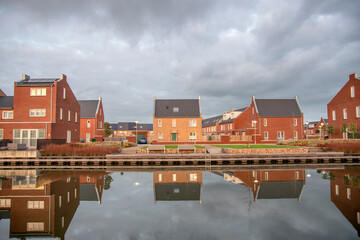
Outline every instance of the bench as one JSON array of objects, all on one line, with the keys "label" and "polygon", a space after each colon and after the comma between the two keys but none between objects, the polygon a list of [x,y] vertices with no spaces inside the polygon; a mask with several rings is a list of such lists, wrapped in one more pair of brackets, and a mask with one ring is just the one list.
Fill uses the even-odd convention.
[{"label": "bench", "polygon": [[181,153],[195,153],[195,146],[193,145],[178,145],[178,152]]},{"label": "bench", "polygon": [[148,145],[147,152],[148,153],[165,153],[165,146],[161,145],[150,145],[149,147]]}]

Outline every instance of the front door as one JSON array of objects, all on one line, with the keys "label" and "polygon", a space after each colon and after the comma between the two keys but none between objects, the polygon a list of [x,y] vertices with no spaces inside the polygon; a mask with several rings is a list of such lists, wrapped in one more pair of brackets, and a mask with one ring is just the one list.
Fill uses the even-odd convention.
[{"label": "front door", "polygon": [[177,133],[171,133],[172,139],[172,141],[177,141]]}]

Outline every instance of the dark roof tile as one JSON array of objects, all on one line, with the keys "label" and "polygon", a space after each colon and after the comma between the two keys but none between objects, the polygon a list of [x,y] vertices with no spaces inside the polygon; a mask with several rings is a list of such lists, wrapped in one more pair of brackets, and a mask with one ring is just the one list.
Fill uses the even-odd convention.
[{"label": "dark roof tile", "polygon": [[217,116],[205,119],[202,122],[202,127],[204,127],[215,126],[217,122],[218,122],[222,119],[222,115],[218,115],[220,116]]},{"label": "dark roof tile", "polygon": [[78,102],[80,105],[80,118],[95,118],[95,117],[97,110],[99,102],[99,100],[79,100]]},{"label": "dark roof tile", "polygon": [[302,113],[299,105],[296,99],[255,99],[255,103],[257,107],[259,114],[260,117],[302,117]]},{"label": "dark roof tile", "polygon": [[155,117],[158,118],[165,117],[163,118],[170,117],[200,117],[200,104],[199,99],[162,99],[160,100],[156,99],[155,102]]},{"label": "dark roof tile", "polygon": [[12,109],[13,107],[13,96],[0,96],[0,109]]}]

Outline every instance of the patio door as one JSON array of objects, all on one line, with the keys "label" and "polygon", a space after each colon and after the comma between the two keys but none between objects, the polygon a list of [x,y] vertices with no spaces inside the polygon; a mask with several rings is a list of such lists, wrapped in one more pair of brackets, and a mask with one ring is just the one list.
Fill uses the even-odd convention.
[{"label": "patio door", "polygon": [[278,139],[284,140],[285,138],[285,133],[283,131],[279,131],[278,134]]},{"label": "patio door", "polygon": [[28,130],[26,129],[22,129],[21,132],[21,142],[22,144],[26,144],[27,147],[31,147],[32,148],[36,147],[37,143],[37,138],[36,134],[37,130],[35,129]]}]

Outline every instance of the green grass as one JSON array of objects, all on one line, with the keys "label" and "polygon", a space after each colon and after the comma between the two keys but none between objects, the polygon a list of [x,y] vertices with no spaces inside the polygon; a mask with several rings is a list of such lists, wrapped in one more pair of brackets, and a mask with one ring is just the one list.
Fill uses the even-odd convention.
[{"label": "green grass", "polygon": [[[250,145],[250,148],[294,148],[294,146],[275,145],[270,145],[258,144],[256,145]],[[213,146],[223,148],[230,148],[237,149],[248,148],[248,145],[211,145]]]},{"label": "green grass", "polygon": [[147,149],[149,147],[145,146],[140,149]]},{"label": "green grass", "polygon": [[165,145],[165,148],[168,149],[177,149],[178,147],[178,145]]},{"label": "green grass", "polygon": [[205,147],[197,145],[195,145],[195,149],[196,148],[200,149],[205,148]]}]

